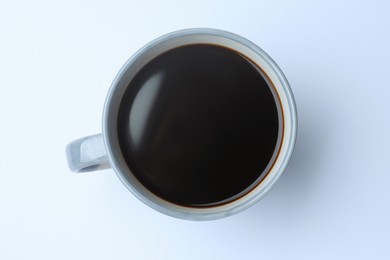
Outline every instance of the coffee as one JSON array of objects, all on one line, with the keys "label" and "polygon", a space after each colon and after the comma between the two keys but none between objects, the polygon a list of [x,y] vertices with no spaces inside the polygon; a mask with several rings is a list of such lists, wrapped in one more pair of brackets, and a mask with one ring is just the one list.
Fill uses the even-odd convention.
[{"label": "coffee", "polygon": [[117,121],[117,131],[121,152],[128,167],[141,184],[158,197],[176,204],[191,207],[201,207],[217,205],[231,201],[246,194],[264,178],[272,165],[279,150],[282,133],[282,116],[277,95],[269,81],[255,64],[238,53],[225,47],[203,44],[193,44],[175,48],[159,55],[140,69],[131,81],[122,99],[119,109]]}]

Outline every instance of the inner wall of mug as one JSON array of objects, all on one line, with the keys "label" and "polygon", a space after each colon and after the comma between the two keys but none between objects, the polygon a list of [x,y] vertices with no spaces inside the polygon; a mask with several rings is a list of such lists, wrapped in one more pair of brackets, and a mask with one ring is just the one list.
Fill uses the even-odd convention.
[{"label": "inner wall of mug", "polygon": [[[251,205],[265,194],[282,173],[290,156],[295,138],[296,113],[291,93],[288,84],[280,70],[267,54],[250,42],[234,34],[212,29],[188,29],[163,36],[152,42],[135,54],[123,67],[113,82],[106,101],[103,118],[103,134],[111,165],[124,184],[142,201],[153,208],[161,212],[178,218],[202,220],[219,218],[233,214]],[[270,85],[274,87],[273,94],[277,96],[275,100],[280,111],[279,115],[281,136],[279,143],[272,159],[273,163],[267,167],[268,174],[264,177],[260,183],[255,183],[227,203],[203,208],[188,207],[175,204],[164,200],[152,193],[143,186],[130,171],[122,155],[117,134],[117,116],[122,97],[133,78],[143,66],[164,52],[187,44],[211,44],[228,48],[240,53],[254,64],[256,68],[261,68],[260,72]]]}]

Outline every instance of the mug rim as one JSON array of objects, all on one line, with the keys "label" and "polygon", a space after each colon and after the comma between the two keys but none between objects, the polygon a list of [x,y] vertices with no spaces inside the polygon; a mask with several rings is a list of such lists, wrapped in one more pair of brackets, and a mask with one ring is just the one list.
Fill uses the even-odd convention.
[{"label": "mug rim", "polygon": [[[205,28],[191,28],[172,32],[159,37],[147,44],[139,50],[129,59],[125,63],[113,81],[110,88],[104,105],[102,125],[103,129],[103,138],[109,161],[116,174],[125,186],[139,199],[144,203],[158,211],[167,215],[182,219],[197,220],[208,220],[221,218],[235,214],[251,206],[267,194],[283,173],[291,157],[296,140],[297,130],[297,114],[295,101],[288,81],[279,67],[271,57],[255,44],[248,40],[240,36],[233,33],[217,29]],[[272,167],[260,183],[262,183],[268,178],[267,182],[261,189],[255,190],[251,196],[247,199],[248,193],[234,203],[234,201],[228,202],[226,206],[221,205],[217,205],[206,208],[191,208],[174,204],[156,196],[136,180],[122,158],[117,154],[121,154],[121,150],[115,142],[117,136],[116,131],[116,124],[111,123],[117,121],[113,118],[117,113],[113,100],[120,99],[122,95],[118,93],[118,89],[122,88],[122,92],[126,87],[120,85],[124,81],[133,79],[129,75],[129,71],[135,75],[138,72],[131,71],[132,66],[135,67],[135,63],[146,53],[152,51],[162,44],[188,36],[221,37],[248,48],[264,62],[265,64],[255,64],[262,70],[266,63],[277,78],[272,78],[267,74],[273,84],[277,79],[280,83],[281,89],[274,88],[279,96],[282,90],[286,98],[285,103],[279,102],[280,107],[283,111],[288,106],[288,115],[283,115],[283,122],[285,122],[286,116],[291,122],[287,133],[285,123],[283,123],[283,129],[282,140],[288,134],[287,147],[283,156],[280,160],[281,152],[277,155],[274,162],[282,160],[279,164],[276,170]],[[231,48],[242,54],[237,48]],[[144,65],[149,61],[144,61]],[[158,55],[165,51],[161,51]],[[116,107],[120,107],[117,103]]]}]

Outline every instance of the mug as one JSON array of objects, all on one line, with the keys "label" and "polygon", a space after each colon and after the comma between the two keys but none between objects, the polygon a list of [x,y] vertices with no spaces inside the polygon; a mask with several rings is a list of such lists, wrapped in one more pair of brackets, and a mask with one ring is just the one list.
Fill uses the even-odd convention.
[{"label": "mug", "polygon": [[[160,212],[173,217],[189,220],[211,220],[226,217],[237,213],[249,207],[266,195],[285,170],[292,154],[296,138],[297,128],[297,112],[293,95],[287,80],[278,66],[265,52],[253,43],[244,38],[232,33],[220,30],[200,28],[181,30],[164,35],[149,43],[132,56],[124,65],[115,78],[111,86],[106,99],[103,112],[102,134],[92,135],[74,141],[67,145],[66,149],[69,168],[75,172],[84,172],[112,168],[123,183],[135,196],[147,205]],[[142,167],[149,170],[147,160],[141,161],[141,166],[132,164],[132,160],[126,152],[130,146],[120,134],[133,128],[132,124],[141,124],[142,119],[123,121],[121,114],[123,103],[134,102],[127,99],[129,88],[133,86],[142,70],[153,65],[154,60],[174,50],[182,49],[187,46],[199,46],[206,48],[211,45],[210,57],[221,50],[232,53],[252,66],[264,80],[276,104],[278,120],[277,124],[277,137],[271,159],[267,159],[267,166],[263,168],[254,181],[231,197],[223,198],[219,201],[214,203],[208,203],[211,199],[209,194],[213,194],[218,197],[213,190],[214,186],[204,183],[209,189],[202,187],[202,181],[207,181],[211,171],[206,169],[207,174],[201,174],[201,168],[195,170],[187,165],[192,165],[197,168],[196,162],[186,157],[187,149],[196,149],[185,145],[180,146],[180,152],[175,154],[181,160],[188,160],[191,164],[185,164],[181,161],[164,162],[165,158],[171,158],[164,151],[152,146],[150,151],[163,158],[161,163],[156,166],[157,171],[169,164],[167,172],[171,169],[180,169],[184,177],[177,175],[170,175],[164,179],[157,180],[153,185],[157,185],[166,181],[174,183],[179,178],[188,185],[195,183],[200,186],[194,188],[194,201],[199,198],[202,203],[196,204],[186,203],[187,198],[183,199],[179,192],[185,192],[185,187],[172,187],[167,189],[171,197],[165,197],[151,188],[143,179]],[[245,123],[244,130],[234,141],[239,149],[240,142],[247,142],[252,148],[251,141],[246,140],[245,131],[252,132],[251,123],[257,113],[249,113],[252,118],[247,120],[236,111],[222,117],[227,119],[231,116]],[[224,158],[217,153],[210,155],[214,147],[206,146],[211,149],[200,151],[197,155],[204,153],[208,157],[206,161],[214,167],[214,160],[220,160],[221,170],[230,172],[229,164],[236,168],[231,161],[233,157]],[[218,172],[217,185],[225,184],[224,189],[228,190],[242,181],[239,172],[231,170],[235,177],[234,181],[224,182],[224,172]],[[228,139],[223,142],[218,139],[218,150],[222,155],[235,153],[233,156],[241,156],[240,151],[234,151],[225,152],[230,146]],[[239,73],[234,69],[229,72],[222,72],[221,76],[228,75],[227,85],[233,78],[229,74]],[[162,127],[156,125],[153,135],[160,135]],[[185,102],[178,104],[174,111],[181,111],[182,107],[186,106]],[[245,154],[240,162],[249,162],[250,154]],[[188,93],[179,91],[176,98],[181,99],[181,95],[192,96]],[[193,61],[202,58],[201,54],[193,55]],[[182,141],[186,144],[188,136],[183,132]],[[221,136],[217,134],[211,137],[208,144],[214,145],[212,138]],[[213,107],[218,107],[218,97],[213,101]],[[143,117],[142,101],[140,113],[135,117]],[[251,99],[250,93],[241,101],[245,106],[245,98]],[[191,146],[196,146],[198,141],[190,140]],[[221,62],[221,67],[235,64]],[[215,65],[210,65],[209,73],[215,69]],[[202,117],[195,123],[203,124]],[[197,140],[202,141],[203,136],[196,136]],[[230,126],[225,126],[221,129],[216,129],[223,131]],[[202,180],[198,181],[197,173],[201,176]],[[183,131],[192,131],[190,126]],[[226,137],[239,135],[232,133]],[[169,141],[163,140],[168,142],[164,149],[170,145]],[[187,172],[193,174],[187,178]],[[190,61],[181,64],[189,65]],[[206,92],[205,97],[211,99]],[[159,121],[162,125],[167,121]],[[247,69],[242,69],[245,75]],[[214,125],[214,120],[208,122]],[[191,116],[197,115],[195,111]],[[199,107],[203,106],[200,101]],[[208,166],[207,162],[203,168]],[[207,115],[207,110],[203,115]],[[262,117],[267,118],[267,114]]]}]

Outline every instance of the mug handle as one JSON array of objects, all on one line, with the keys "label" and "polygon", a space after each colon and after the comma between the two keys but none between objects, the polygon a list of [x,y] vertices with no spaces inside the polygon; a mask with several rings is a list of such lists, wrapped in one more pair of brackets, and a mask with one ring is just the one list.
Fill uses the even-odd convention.
[{"label": "mug handle", "polygon": [[89,172],[97,170],[101,170],[111,168],[107,156],[104,143],[102,133],[93,135],[78,139],[70,143],[66,147],[66,153],[67,157],[68,165],[71,171],[79,173],[84,172]]}]

